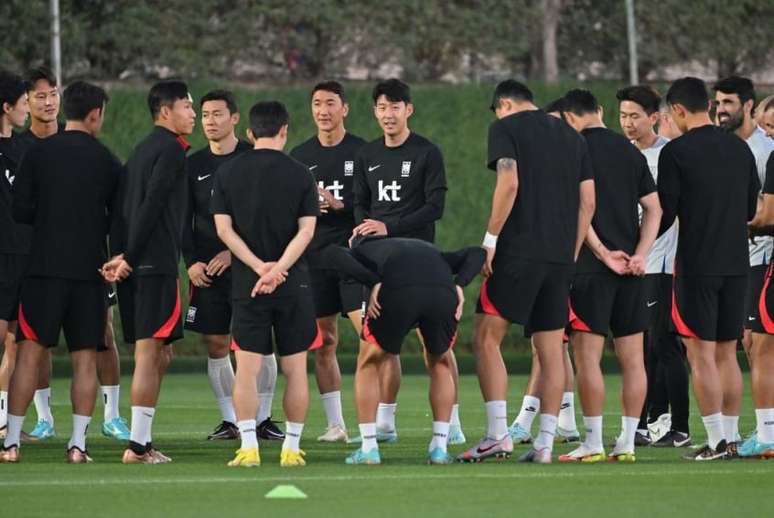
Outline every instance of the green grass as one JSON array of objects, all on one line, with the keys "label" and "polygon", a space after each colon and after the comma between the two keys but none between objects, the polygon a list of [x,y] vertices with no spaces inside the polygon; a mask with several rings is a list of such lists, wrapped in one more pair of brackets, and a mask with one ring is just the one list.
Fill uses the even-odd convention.
[{"label": "green grass", "polygon": [[[639,449],[636,465],[520,465],[513,461],[434,467],[423,465],[431,420],[426,395],[428,382],[425,376],[405,376],[398,408],[399,443],[382,447],[382,467],[349,467],[342,463],[349,446],[321,445],[313,440],[324,426],[320,401],[313,395],[302,446],[307,451],[308,467],[290,470],[278,467],[279,443],[262,446],[262,467],[253,469],[226,468],[237,443],[209,443],[202,440],[220,418],[204,373],[196,375],[171,375],[165,380],[154,429],[154,443],[175,460],[172,464],[160,466],[123,466],[119,462],[124,445],[98,436],[100,419],[95,418],[88,442],[95,464],[75,467],[64,464],[64,450],[70,426],[67,380],[54,380],[53,405],[59,436],[50,442],[24,445],[21,465],[0,465],[0,508],[4,517],[47,516],[166,516],[327,516],[613,516],[671,515],[768,516],[774,509],[769,493],[774,479],[773,464],[757,460],[702,463],[680,461],[678,450]],[[470,444],[484,433],[485,416],[475,377],[465,375],[461,382],[461,412],[463,425]],[[621,378],[609,375],[605,423],[606,442],[616,434],[620,423],[617,398]],[[278,484],[294,484],[308,495],[308,500],[292,501],[265,500],[263,496]],[[526,377],[511,377],[509,402],[511,417],[517,411]],[[344,379],[344,411],[351,430],[355,429],[350,376]],[[752,429],[750,396],[746,394],[741,428],[744,434]],[[703,441],[703,430],[697,417],[690,421],[695,440]],[[128,379],[124,380],[122,413],[128,415]],[[275,417],[281,419],[279,397],[275,398]],[[567,452],[571,446],[557,446],[555,452]],[[31,411],[26,428],[33,424]],[[99,405],[94,415],[102,415]]]}]

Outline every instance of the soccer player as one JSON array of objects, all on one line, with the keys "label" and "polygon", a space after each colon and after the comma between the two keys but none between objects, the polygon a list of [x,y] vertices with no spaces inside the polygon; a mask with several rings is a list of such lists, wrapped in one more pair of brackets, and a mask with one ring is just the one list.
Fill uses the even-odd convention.
[{"label": "soccer player", "polygon": [[660,233],[665,232],[679,217],[679,231],[674,280],[672,318],[678,333],[683,338],[692,372],[694,390],[704,426],[708,435],[708,445],[683,456],[688,460],[713,460],[725,457],[728,437],[724,430],[723,410],[731,381],[725,374],[739,370],[736,357],[736,341],[741,338],[745,308],[741,302],[745,296],[750,265],[747,244],[747,223],[755,214],[760,185],[753,155],[748,146],[734,135],[712,125],[708,112],[709,99],[704,81],[688,76],[673,82],[666,96],[675,122],[684,134],[666,144],[660,153],[658,189],[663,211]]},{"label": "soccer player", "polygon": [[[759,312],[761,318],[753,324],[752,334],[753,346],[750,352],[752,359],[752,388],[756,417],[756,431],[737,449],[741,457],[751,457],[774,458],[774,386],[771,375],[774,370],[774,285],[772,281],[772,266],[770,265],[765,277],[763,289],[759,296]],[[772,234],[774,230],[774,171],[774,152],[768,157],[765,184],[763,190],[764,196],[762,208],[750,224],[751,229],[754,233],[761,232]]]},{"label": "soccer player", "polygon": [[[600,362],[608,332],[612,333],[615,349],[622,371],[622,431],[608,460],[635,462],[635,436],[647,389],[647,382],[643,354],[643,334],[649,323],[644,279],[647,257],[657,235],[661,214],[656,187],[645,158],[626,138],[606,128],[603,123],[601,108],[591,91],[575,89],[565,95],[567,122],[585,138],[593,167],[596,193],[596,210],[587,236],[579,256],[570,296],[570,341],[575,354],[578,383],[586,435],[584,442],[574,451],[559,457],[559,461],[592,463],[606,460],[602,437],[602,428],[605,388]],[[638,211],[641,207],[642,213],[641,224]]]},{"label": "soccer player", "polygon": [[57,346],[60,332],[64,331],[73,366],[71,395],[73,410],[73,432],[67,447],[66,459],[70,463],[91,463],[86,446],[86,434],[95,404],[97,347],[104,338],[107,312],[104,283],[98,272],[106,259],[109,219],[117,208],[117,194],[121,171],[121,164],[95,137],[101,129],[107,97],[102,88],[78,81],[71,84],[64,92],[64,107],[67,123],[64,130],[34,146],[23,159],[15,181],[13,206],[16,220],[33,226],[32,243],[29,264],[24,278],[18,311],[20,339],[17,362],[11,382],[8,429],[0,462],[18,462],[21,430],[28,405],[33,397],[39,366],[47,348]]},{"label": "soccer player", "polygon": [[530,89],[515,80],[506,80],[497,85],[491,105],[497,119],[489,128],[488,167],[497,173],[491,213],[484,240],[487,257],[483,272],[486,277],[479,298],[474,345],[479,381],[487,413],[487,433],[480,443],[457,458],[462,461],[480,461],[490,457],[510,456],[514,448],[507,431],[507,374],[499,348],[512,321],[529,327],[540,360],[541,372],[538,387],[541,401],[540,432],[531,449],[520,459],[526,462],[551,463],[553,443],[565,380],[563,335],[569,312],[568,301],[575,259],[585,238],[594,210],[594,188],[593,173],[585,142],[568,124],[537,109]]},{"label": "soccer player", "polygon": [[[682,344],[670,329],[672,284],[674,261],[677,245],[677,223],[654,242],[647,258],[645,272],[645,291],[647,295],[647,310],[650,314],[649,326],[645,336],[645,363],[649,388],[635,439],[635,446],[645,446],[651,443],[659,447],[680,447],[690,445],[688,422],[689,414],[689,380]],[[619,121],[624,134],[644,155],[654,181],[658,183],[658,157],[668,139],[656,134],[655,127],[659,120],[660,95],[649,86],[636,85],[626,87],[616,92],[619,103]],[[669,423],[659,437],[650,437],[648,415],[651,422]]]},{"label": "soccer player", "polygon": [[17,346],[15,340],[18,302],[24,265],[29,252],[30,228],[15,222],[12,213],[12,188],[20,160],[18,140],[13,130],[24,126],[29,113],[29,109],[25,84],[22,78],[8,71],[0,70],[0,227],[2,231],[0,235],[0,345],[4,344],[4,351],[0,368],[0,439],[6,436],[8,405],[8,387],[15,362]]},{"label": "soccer player", "polygon": [[[187,162],[188,186],[188,200],[183,239],[183,254],[190,283],[190,298],[184,328],[201,334],[208,351],[208,377],[222,415],[222,421],[209,436],[207,440],[227,440],[239,438],[232,399],[234,375],[229,352],[230,342],[229,338],[232,312],[231,301],[231,253],[217,236],[213,217],[209,211],[215,171],[227,161],[252,148],[250,144],[237,138],[234,130],[241,117],[233,93],[225,90],[214,90],[201,97],[200,104],[202,128],[209,145],[189,156]],[[277,374],[276,358],[271,354],[264,358],[258,380],[258,388],[260,403],[257,417],[259,438],[282,440],[284,435],[271,420],[270,416]]]},{"label": "soccer player", "polygon": [[347,131],[344,122],[349,110],[349,104],[342,85],[335,81],[325,81],[314,86],[311,97],[312,116],[318,133],[292,150],[290,155],[307,166],[317,181],[322,215],[318,219],[315,236],[306,253],[309,265],[317,319],[323,338],[323,346],[314,351],[315,374],[327,421],[327,429],[317,440],[324,442],[347,441],[347,433],[342,411],[341,394],[341,376],[336,354],[338,338],[338,314],[347,316],[359,336],[361,332],[361,307],[363,299],[363,287],[358,283],[340,280],[338,273],[322,260],[324,249],[332,245],[346,246],[355,226],[353,208],[353,180],[356,175],[356,155],[365,143],[363,139]]},{"label": "soccer player", "polygon": [[484,262],[485,254],[481,248],[473,247],[450,253],[442,253],[433,245],[424,240],[403,238],[355,237],[351,251],[341,247],[330,247],[326,253],[330,265],[370,287],[371,291],[368,313],[363,325],[363,335],[367,343],[361,345],[355,377],[355,392],[362,446],[346,458],[346,464],[381,464],[376,434],[376,417],[380,389],[374,382],[380,368],[390,356],[399,354],[404,337],[417,325],[427,352],[427,367],[431,378],[429,394],[433,415],[432,439],[428,447],[428,464],[450,464],[453,460],[447,452],[451,412],[456,396],[451,362],[443,357],[448,354],[457,337],[457,323],[461,317],[464,301],[463,289],[476,276]]},{"label": "soccer player", "polygon": [[178,271],[185,211],[187,183],[186,170],[186,152],[189,146],[183,137],[192,133],[195,123],[195,114],[187,85],[181,81],[169,80],[157,83],[150,89],[147,102],[155,126],[151,133],[137,145],[127,161],[123,200],[122,219],[111,236],[111,246],[117,255],[104,265],[103,272],[107,281],[121,281],[118,285],[119,308],[126,342],[135,343],[135,365],[131,391],[132,411],[131,436],[123,457],[124,464],[154,464],[170,462],[170,458],[152,446],[152,426],[162,379],[171,358],[171,343],[183,337]]},{"label": "soccer player", "polygon": [[[411,237],[433,242],[435,235],[435,223],[443,214],[446,189],[445,166],[440,150],[430,141],[409,129],[408,122],[414,110],[409,86],[398,79],[390,79],[376,84],[372,93],[375,117],[383,132],[383,137],[368,143],[360,152],[354,184],[355,192],[355,220],[357,224],[352,235],[387,235],[391,237]],[[397,396],[400,384],[400,363],[398,355],[394,355],[380,368],[380,403],[377,413],[377,435],[380,441],[396,442],[395,414],[397,407]],[[458,406],[455,402],[451,420],[450,445],[466,442],[459,423]],[[453,352],[444,358],[457,364]]]},{"label": "soccer player", "polygon": [[[755,157],[758,176],[761,186],[765,182],[766,162],[774,147],[774,143],[755,122],[752,115],[755,99],[754,85],[750,79],[736,76],[732,76],[717,82],[714,86],[718,122],[721,128],[736,135],[747,143]],[[745,307],[746,314],[744,335],[742,342],[749,359],[751,343],[751,324],[758,320],[758,300],[763,287],[764,279],[774,248],[774,240],[769,236],[760,236],[749,243],[750,269]],[[726,366],[730,369],[721,373],[724,379],[730,382],[725,388],[723,410],[724,428],[729,449],[729,454],[733,454],[737,442],[741,440],[738,427],[743,391],[743,383],[742,374],[737,362],[729,362]]]},{"label": "soccer player", "polygon": [[250,110],[248,136],[255,148],[227,162],[217,171],[211,203],[218,235],[231,251],[233,259],[232,303],[233,307],[232,348],[235,352],[237,369],[234,390],[234,403],[242,444],[229,466],[251,467],[260,464],[255,418],[257,409],[256,380],[264,356],[272,353],[275,344],[287,382],[283,402],[286,421],[280,463],[283,468],[306,465],[300,442],[309,401],[306,365],[307,351],[322,346],[322,338],[315,320],[315,310],[307,264],[303,254],[312,239],[319,210],[317,185],[306,167],[281,152],[287,142],[289,114],[280,102],[269,101],[256,103]]}]

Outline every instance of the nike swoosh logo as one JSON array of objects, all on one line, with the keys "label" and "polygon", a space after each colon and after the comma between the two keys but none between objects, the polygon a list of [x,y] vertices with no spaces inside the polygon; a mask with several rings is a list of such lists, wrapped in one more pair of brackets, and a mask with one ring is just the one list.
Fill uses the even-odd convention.
[{"label": "nike swoosh logo", "polygon": [[108,294],[108,298],[112,299],[113,298],[116,296],[116,292],[111,292],[109,293]]},{"label": "nike swoosh logo", "polygon": [[491,450],[497,446],[498,445],[494,444],[486,448],[477,447],[477,453],[480,454],[486,453],[487,452]]},{"label": "nike swoosh logo", "polygon": [[310,171],[315,169],[319,166],[317,165],[311,165],[313,166],[309,166],[308,168]]},{"label": "nike swoosh logo", "polygon": [[657,301],[653,301],[655,302],[648,302],[646,303],[648,308],[649,308],[657,304]]},{"label": "nike swoosh logo", "polygon": [[368,167],[368,171],[371,172],[381,167],[381,164],[374,166],[370,166]]},{"label": "nike swoosh logo", "polygon": [[201,181],[211,176],[211,174],[209,174],[202,176],[198,176],[197,179],[199,181]]},{"label": "nike swoosh logo", "polygon": [[748,321],[754,321],[757,319],[754,317],[748,317]]}]

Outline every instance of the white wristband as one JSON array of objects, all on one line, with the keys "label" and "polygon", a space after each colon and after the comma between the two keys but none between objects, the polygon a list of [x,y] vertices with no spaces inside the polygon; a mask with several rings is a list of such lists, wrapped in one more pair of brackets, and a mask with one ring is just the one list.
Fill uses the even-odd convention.
[{"label": "white wristband", "polygon": [[490,234],[489,232],[486,232],[485,235],[482,245],[487,248],[496,248],[497,240],[498,240],[498,236]]}]

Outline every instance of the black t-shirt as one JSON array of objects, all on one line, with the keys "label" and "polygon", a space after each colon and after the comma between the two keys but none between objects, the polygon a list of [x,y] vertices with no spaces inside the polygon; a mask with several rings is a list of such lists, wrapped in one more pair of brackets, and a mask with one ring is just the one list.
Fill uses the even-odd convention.
[{"label": "black t-shirt", "polygon": [[119,182],[122,171],[121,164],[107,148],[91,135],[80,131],[62,131],[33,146],[21,164],[14,186],[14,216],[18,221],[33,225],[32,245],[27,275],[91,281],[101,281],[98,271],[107,258],[107,239],[111,216],[117,211]]},{"label": "black t-shirt", "polygon": [[[606,128],[590,128],[581,132],[587,144],[594,174],[596,201],[596,209],[592,221],[592,225],[603,244],[610,250],[621,250],[630,255],[634,253],[640,237],[640,229],[638,208],[640,198],[656,192],[656,186],[644,155],[624,137]],[[576,272],[582,273],[607,271],[607,267],[595,256],[588,246],[584,244],[578,258]]]},{"label": "black t-shirt", "polygon": [[364,140],[350,133],[346,133],[343,140],[337,146],[327,147],[322,145],[316,135],[296,147],[290,152],[291,156],[307,166],[313,175],[319,187],[330,191],[336,199],[343,203],[344,207],[338,211],[329,210],[327,214],[321,214],[318,219],[314,238],[307,250],[307,257],[311,268],[325,268],[319,257],[319,252],[325,247],[331,245],[345,245],[350,237],[355,224],[353,208],[354,201],[353,178],[362,171],[356,171],[357,164],[356,157],[358,152],[365,144]]},{"label": "black t-shirt", "polygon": [[[231,216],[234,229],[254,254],[264,262],[278,261],[298,231],[298,218],[319,215],[319,204],[316,184],[307,167],[279,151],[267,149],[259,149],[245,152],[224,164],[217,172],[211,202],[211,214],[225,214]],[[237,257],[232,256],[232,298],[237,299],[250,298],[250,294],[258,278],[257,274]],[[286,282],[280,285],[271,296],[276,297],[293,295],[309,285],[308,267],[303,255],[289,271]]]},{"label": "black t-shirt", "polygon": [[754,156],[746,143],[735,135],[709,124],[691,130],[666,144],[662,149],[659,159],[658,191],[663,211],[660,233],[668,230],[677,215],[679,219],[679,232],[675,271],[677,275],[686,276],[710,275],[717,276],[746,275],[749,269],[748,236],[747,223],[755,215],[760,184]]},{"label": "black t-shirt", "polygon": [[512,209],[499,236],[496,255],[557,264],[572,264],[574,260],[580,192],[580,183],[594,178],[587,146],[583,138],[565,122],[538,110],[514,114],[495,121],[490,125],[488,143],[488,167],[496,172],[498,160],[504,158],[515,159],[518,170],[518,193]]},{"label": "black t-shirt", "polygon": [[402,145],[395,147],[386,146],[382,137],[365,145],[359,153],[354,177],[355,199],[355,220],[357,224],[368,218],[385,222],[389,237],[411,237],[433,242],[435,233],[435,221],[439,220],[443,213],[447,188],[444,162],[439,148],[425,138],[412,132]]},{"label": "black t-shirt", "polygon": [[766,166],[766,174],[763,191],[764,194],[774,194],[774,151],[769,156]]},{"label": "black t-shirt", "polygon": [[350,250],[343,247],[330,247],[324,254],[328,263],[345,276],[349,276],[370,287],[381,281],[384,287],[398,287],[432,285],[446,286],[453,288],[455,284],[464,287],[472,281],[481,269],[486,257],[485,251],[479,247],[470,247],[454,252],[443,253],[434,245],[422,240],[407,238],[376,237],[364,239]]},{"label": "black t-shirt", "polygon": [[0,138],[0,254],[23,255],[29,253],[31,234],[31,227],[14,221],[12,211],[12,194],[13,186],[21,160],[24,149],[18,134],[13,133],[10,138]]},{"label": "black t-shirt", "polygon": [[183,238],[183,256],[187,268],[197,262],[208,263],[212,258],[227,248],[217,236],[213,217],[210,211],[210,202],[214,181],[214,174],[220,166],[241,153],[253,148],[250,144],[240,140],[233,152],[225,155],[215,155],[208,146],[190,155],[187,160],[188,188],[188,199]]},{"label": "black t-shirt", "polygon": [[[23,158],[27,151],[36,144],[43,141],[48,137],[41,138],[36,135],[29,128],[15,136],[18,137],[17,145],[19,149],[19,158]],[[61,122],[57,124],[57,132],[63,132],[66,126]]]},{"label": "black t-shirt", "polygon": [[121,224],[114,227],[116,231],[111,234],[111,246],[115,253],[124,253],[127,261],[133,269],[132,275],[160,275],[177,276],[187,198],[186,153],[189,146],[183,137],[157,125],[152,132],[135,147],[127,162],[125,184],[122,188],[123,207]]}]

